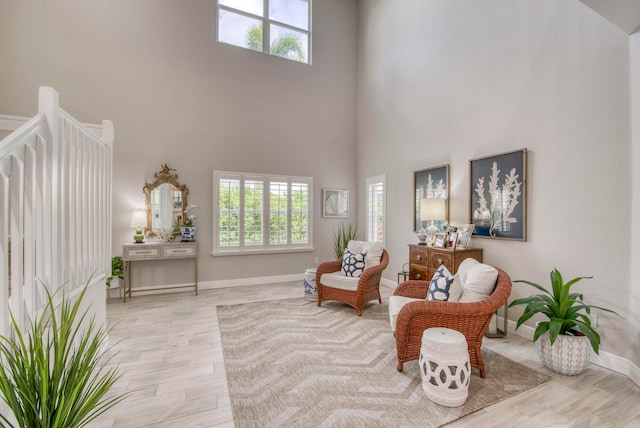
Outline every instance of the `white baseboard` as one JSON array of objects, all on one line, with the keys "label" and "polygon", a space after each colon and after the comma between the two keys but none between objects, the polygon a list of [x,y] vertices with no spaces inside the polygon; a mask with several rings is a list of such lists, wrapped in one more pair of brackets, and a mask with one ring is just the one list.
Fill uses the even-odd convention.
[{"label": "white baseboard", "polygon": [[200,282],[198,288],[202,290],[235,287],[250,285],[268,284],[295,281],[302,281],[304,277],[304,273],[283,275],[265,277],[257,277],[237,279],[210,281]]},{"label": "white baseboard", "polygon": [[382,278],[380,282],[380,284],[386,287],[390,288],[394,290],[397,288],[398,284],[397,282],[389,279],[383,278]]},{"label": "white baseboard", "polygon": [[[640,387],[640,368],[630,360],[600,349],[600,354],[591,353],[590,362],[600,366],[614,371],[627,376],[632,381]],[[529,340],[533,340],[535,329],[532,327],[523,325],[516,331],[516,321],[508,320],[508,332],[519,336]],[[503,325],[503,317],[498,317],[498,325]]]}]

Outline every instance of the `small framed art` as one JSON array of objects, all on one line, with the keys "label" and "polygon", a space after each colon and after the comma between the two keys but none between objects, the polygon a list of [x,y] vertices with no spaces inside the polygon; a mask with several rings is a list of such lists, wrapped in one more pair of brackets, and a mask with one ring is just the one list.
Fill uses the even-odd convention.
[{"label": "small framed art", "polygon": [[436,233],[435,238],[434,247],[443,248],[444,248],[447,242],[447,233]]},{"label": "small framed art", "polygon": [[328,218],[349,218],[349,191],[341,189],[323,189],[323,217]]},{"label": "small framed art", "polygon": [[473,232],[474,226],[473,224],[466,224],[458,227],[458,238],[456,246],[457,249],[468,249],[469,242]]},{"label": "small framed art", "polygon": [[456,246],[458,238],[458,232],[449,232],[448,236],[448,240],[447,247],[450,248],[456,248]]}]

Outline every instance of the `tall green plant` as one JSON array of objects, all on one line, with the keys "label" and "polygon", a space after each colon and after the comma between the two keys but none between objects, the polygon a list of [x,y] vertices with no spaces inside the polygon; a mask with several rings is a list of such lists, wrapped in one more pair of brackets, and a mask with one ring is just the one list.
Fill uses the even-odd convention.
[{"label": "tall green plant", "polygon": [[[125,398],[128,394],[105,397],[108,391],[120,377],[117,366],[109,368],[105,367],[112,358],[105,355],[111,348],[106,346],[107,330],[96,327],[94,318],[88,319],[88,309],[83,312],[79,312],[83,298],[88,288],[87,283],[74,303],[63,293],[61,302],[57,307],[54,303],[54,297],[44,285],[47,301],[44,309],[32,322],[27,331],[22,332],[12,313],[11,315],[15,338],[0,336],[0,390],[19,427],[52,428],[73,428],[86,426],[98,416]],[[0,414],[0,419],[10,427],[15,427],[7,416]]]},{"label": "tall green plant", "polygon": [[334,253],[337,259],[342,257],[349,241],[356,239],[357,235],[357,227],[351,224],[345,226],[342,222],[338,227],[338,228],[334,235]]},{"label": "tall green plant", "polygon": [[535,341],[548,330],[552,346],[559,334],[566,335],[577,329],[588,338],[595,352],[599,353],[600,336],[592,326],[590,317],[591,309],[594,308],[609,312],[619,316],[616,312],[605,308],[584,303],[582,294],[570,292],[572,285],[583,279],[589,279],[593,277],[577,277],[565,283],[560,272],[554,268],[550,274],[552,293],[540,285],[526,280],[517,280],[513,282],[520,282],[528,284],[538,289],[544,293],[515,300],[508,306],[524,305],[524,311],[518,320],[516,329],[536,314],[544,314],[549,320],[539,322],[535,331],[533,340]]}]

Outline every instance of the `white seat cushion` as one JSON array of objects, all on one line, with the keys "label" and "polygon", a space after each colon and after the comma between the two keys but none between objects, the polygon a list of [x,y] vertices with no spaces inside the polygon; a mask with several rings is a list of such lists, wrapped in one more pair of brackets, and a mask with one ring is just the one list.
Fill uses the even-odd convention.
[{"label": "white seat cushion", "polygon": [[366,254],[365,263],[365,268],[376,266],[380,264],[381,259],[384,247],[383,243],[379,241],[357,241],[353,240],[348,243],[347,247],[352,253],[359,254],[364,253]]},{"label": "white seat cushion", "polygon": [[423,301],[423,299],[419,299],[402,296],[393,295],[389,297],[389,314],[392,331],[396,332],[395,331],[397,317],[401,309],[407,304],[414,301]]},{"label": "white seat cushion", "polygon": [[335,272],[327,273],[321,275],[320,281],[322,285],[338,289],[350,291],[355,291],[357,290],[359,278],[346,276],[340,271]]}]

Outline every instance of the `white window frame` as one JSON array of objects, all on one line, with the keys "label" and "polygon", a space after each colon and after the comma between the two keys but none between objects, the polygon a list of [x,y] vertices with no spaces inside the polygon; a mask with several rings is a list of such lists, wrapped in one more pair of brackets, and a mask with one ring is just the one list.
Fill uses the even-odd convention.
[{"label": "white window frame", "polygon": [[[212,255],[234,255],[268,253],[313,251],[313,177],[307,177],[223,171],[214,171],[213,178],[213,244]],[[239,246],[221,246],[219,240],[219,226],[220,179],[226,179],[241,180],[239,242]],[[244,225],[243,221],[244,203],[244,180],[257,180],[263,180],[263,193],[264,197],[263,204],[263,240],[262,245],[244,245]],[[287,224],[288,232],[287,244],[270,244],[269,239],[270,184],[273,181],[288,183],[288,219]],[[308,198],[307,202],[308,212],[307,234],[309,242],[297,244],[291,242],[292,236],[292,205],[291,200],[292,196],[291,187],[292,183],[305,183],[308,187]]]},{"label": "white window frame", "polygon": [[[308,42],[307,51],[307,56],[306,61],[294,61],[306,64],[311,64],[312,52],[312,10],[313,0],[308,0],[309,4],[308,22],[307,24],[308,30],[278,21],[269,17],[269,0],[263,0],[263,16],[256,15],[245,11],[221,4],[217,0],[216,29],[216,39],[221,43],[226,43],[220,40],[220,27],[219,23],[220,19],[220,9],[250,18],[262,21],[263,40],[261,53],[273,56],[280,57],[271,53],[270,38],[271,40],[271,24],[298,32],[306,34]],[[234,44],[234,46],[250,50],[249,48],[242,46],[238,46]],[[290,60],[290,58],[284,58]]]},{"label": "white window frame", "polygon": [[369,241],[377,240],[377,235],[374,230],[376,224],[375,219],[379,216],[372,208],[374,203],[371,200],[372,187],[380,185],[382,186],[382,235],[382,242],[386,244],[386,233],[387,229],[386,224],[386,214],[387,210],[386,203],[386,174],[372,177],[366,179],[365,193],[366,231],[366,239]]}]

